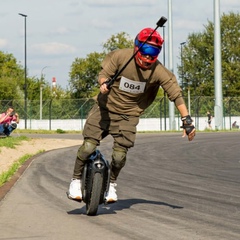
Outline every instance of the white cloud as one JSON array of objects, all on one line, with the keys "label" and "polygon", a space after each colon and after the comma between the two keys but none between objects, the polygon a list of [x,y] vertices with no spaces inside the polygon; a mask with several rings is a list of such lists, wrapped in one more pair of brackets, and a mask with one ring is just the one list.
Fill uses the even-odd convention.
[{"label": "white cloud", "polygon": [[0,39],[0,46],[1,48],[7,46],[7,40],[5,39]]},{"label": "white cloud", "polygon": [[32,45],[31,48],[35,53],[42,53],[46,55],[65,55],[70,54],[76,52],[76,49],[72,46],[69,45],[56,42],[52,42],[48,43],[44,43]]}]

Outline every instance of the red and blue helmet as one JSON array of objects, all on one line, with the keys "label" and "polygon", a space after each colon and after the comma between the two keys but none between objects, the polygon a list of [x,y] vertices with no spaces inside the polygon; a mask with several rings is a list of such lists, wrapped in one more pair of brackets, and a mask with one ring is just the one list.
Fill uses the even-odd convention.
[{"label": "red and blue helmet", "polygon": [[[162,48],[162,45],[164,41],[163,39],[158,32],[151,28],[145,28],[139,32],[135,39],[134,45],[135,51],[136,52],[139,48],[139,50],[135,57],[137,64],[142,68],[147,69],[151,67],[153,63],[155,63]],[[150,34],[152,36],[149,38]],[[143,43],[146,41],[145,45]]]}]

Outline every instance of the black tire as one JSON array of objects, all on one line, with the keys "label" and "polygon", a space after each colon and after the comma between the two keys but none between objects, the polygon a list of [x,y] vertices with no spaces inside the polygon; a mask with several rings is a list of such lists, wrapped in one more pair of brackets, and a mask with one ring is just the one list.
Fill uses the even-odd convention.
[{"label": "black tire", "polygon": [[98,208],[100,200],[102,189],[103,181],[102,176],[99,172],[95,173],[95,174],[93,178],[92,189],[91,196],[89,200],[86,204],[86,211],[87,215],[91,216],[95,216],[97,213]]}]

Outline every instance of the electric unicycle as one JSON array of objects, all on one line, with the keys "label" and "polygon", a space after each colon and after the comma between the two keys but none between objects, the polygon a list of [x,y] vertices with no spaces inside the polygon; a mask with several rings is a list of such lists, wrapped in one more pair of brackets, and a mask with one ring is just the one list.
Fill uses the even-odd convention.
[{"label": "electric unicycle", "polygon": [[103,156],[99,150],[95,150],[88,158],[88,159],[85,164],[82,177],[82,188],[81,186],[82,194],[82,199],[83,201],[86,205],[86,214],[90,216],[92,216],[96,215],[98,210],[98,206],[103,203],[105,203],[105,196],[109,188],[110,174],[110,167],[109,163]]}]

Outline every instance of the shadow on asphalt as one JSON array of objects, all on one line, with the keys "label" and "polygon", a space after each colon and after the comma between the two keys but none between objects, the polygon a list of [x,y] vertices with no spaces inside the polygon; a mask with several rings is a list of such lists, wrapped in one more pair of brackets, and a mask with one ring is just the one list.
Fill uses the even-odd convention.
[{"label": "shadow on asphalt", "polygon": [[[131,208],[131,206],[138,204],[149,204],[165,206],[174,209],[183,209],[183,207],[182,206],[172,205],[167,203],[155,201],[151,201],[142,199],[125,199],[123,200],[118,200],[116,203],[107,205],[102,204],[100,205],[99,206],[97,215],[106,214],[116,214],[116,211],[120,211],[122,210]],[[70,215],[75,215],[82,214],[86,215],[86,207],[85,205],[81,208],[72,210],[67,212]]]}]

